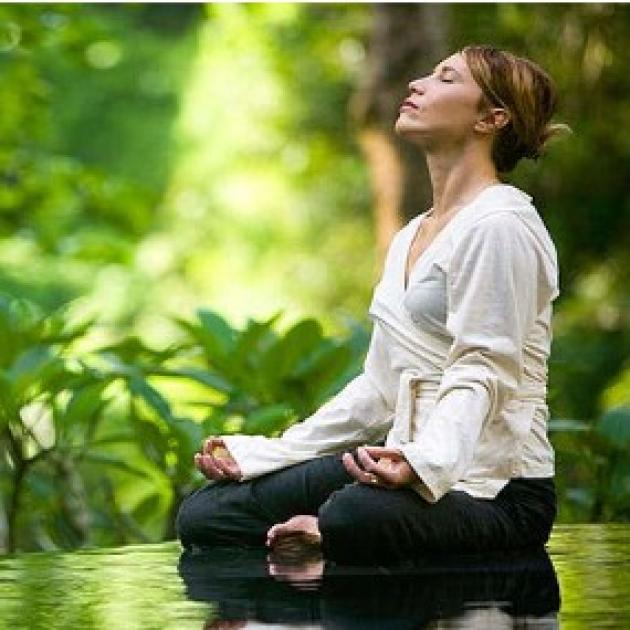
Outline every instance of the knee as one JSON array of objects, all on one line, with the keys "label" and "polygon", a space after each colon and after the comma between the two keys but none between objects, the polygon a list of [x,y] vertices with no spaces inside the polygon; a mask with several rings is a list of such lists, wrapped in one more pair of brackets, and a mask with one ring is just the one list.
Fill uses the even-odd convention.
[{"label": "knee", "polygon": [[324,555],[331,559],[347,563],[362,562],[366,553],[373,555],[372,547],[375,541],[369,539],[376,528],[374,512],[370,513],[369,489],[352,486],[333,493],[321,507],[318,516],[319,529],[322,535],[322,545]]},{"label": "knee", "polygon": [[206,487],[195,491],[185,498],[180,505],[176,518],[175,527],[177,536],[183,545],[188,548],[193,544],[200,544],[208,540],[209,526],[213,509],[213,503]]}]

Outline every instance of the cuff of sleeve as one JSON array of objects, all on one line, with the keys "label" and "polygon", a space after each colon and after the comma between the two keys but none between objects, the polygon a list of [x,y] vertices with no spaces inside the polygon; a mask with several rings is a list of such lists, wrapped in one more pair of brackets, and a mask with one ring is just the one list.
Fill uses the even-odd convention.
[{"label": "cuff of sleeve", "polygon": [[248,470],[247,461],[247,455],[251,452],[252,448],[251,442],[253,438],[259,436],[235,435],[223,435],[222,438],[226,447],[230,454],[236,462],[243,476],[238,480],[241,482],[247,481],[257,476],[253,471]]},{"label": "cuff of sleeve", "polygon": [[408,463],[419,477],[419,481],[412,483],[410,487],[427,501],[430,503],[436,503],[448,490],[448,485],[445,481],[440,479],[418,453],[413,443],[409,443],[400,447]]}]

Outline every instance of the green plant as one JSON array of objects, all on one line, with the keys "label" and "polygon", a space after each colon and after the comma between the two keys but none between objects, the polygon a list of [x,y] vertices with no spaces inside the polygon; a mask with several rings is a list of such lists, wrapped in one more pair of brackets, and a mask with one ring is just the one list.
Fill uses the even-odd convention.
[{"label": "green plant", "polygon": [[630,519],[630,406],[619,406],[606,412],[593,423],[570,419],[558,419],[550,421],[549,426],[560,464],[560,491],[578,520],[593,522]]},{"label": "green plant", "polygon": [[[79,362],[70,360],[65,354],[73,342],[84,335],[92,322],[70,325],[61,310],[47,316],[32,303],[0,293],[0,337],[3,341],[0,351],[0,461],[5,529],[5,546],[9,552],[18,547],[18,531],[26,546],[36,545],[38,537],[46,547],[46,541],[76,545],[87,541],[90,517],[80,467],[101,459],[93,439],[107,403],[104,393],[109,380],[98,379]],[[123,462],[110,459],[109,464],[132,468]],[[23,513],[28,513],[28,522],[19,519]]]}]

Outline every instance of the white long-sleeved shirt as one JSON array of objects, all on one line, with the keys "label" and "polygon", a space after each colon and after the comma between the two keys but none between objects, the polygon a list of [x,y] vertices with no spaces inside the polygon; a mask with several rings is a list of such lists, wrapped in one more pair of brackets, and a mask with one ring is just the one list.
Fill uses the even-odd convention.
[{"label": "white long-sleeved shirt", "polygon": [[224,436],[226,446],[240,467],[243,481],[316,457],[386,440],[386,445],[400,449],[420,480],[411,487],[429,502],[436,502],[450,489],[465,491],[475,497],[494,498],[512,477],[550,477],[554,475],[554,453],[547,437],[548,409],[546,403],[547,361],[550,351],[552,302],[559,295],[556,249],[528,194],[506,183],[487,187],[454,215],[415,262],[405,288],[405,267],[411,243],[427,211],[413,218],[393,238],[368,312],[374,325],[362,372],[313,414],[275,438],[239,435]]}]

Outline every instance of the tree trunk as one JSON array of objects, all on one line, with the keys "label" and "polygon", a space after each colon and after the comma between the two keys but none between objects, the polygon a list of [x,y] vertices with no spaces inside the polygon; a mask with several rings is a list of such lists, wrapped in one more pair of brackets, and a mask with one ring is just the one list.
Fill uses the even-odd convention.
[{"label": "tree trunk", "polygon": [[350,114],[357,127],[358,139],[367,161],[373,191],[378,254],[378,264],[380,268],[392,237],[401,225],[431,206],[431,188],[422,153],[410,143],[402,141],[393,131],[400,104],[409,93],[408,82],[429,69],[448,54],[447,35],[448,7],[437,4],[375,4],[373,8],[372,28],[364,77],[350,103]]}]

